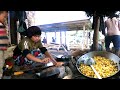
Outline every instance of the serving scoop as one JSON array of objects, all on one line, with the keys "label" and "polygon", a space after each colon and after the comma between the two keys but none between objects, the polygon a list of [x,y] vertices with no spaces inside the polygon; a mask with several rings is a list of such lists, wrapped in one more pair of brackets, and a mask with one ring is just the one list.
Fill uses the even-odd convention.
[{"label": "serving scoop", "polygon": [[95,64],[95,60],[93,58],[89,57],[84,57],[80,60],[81,62],[82,63],[90,66],[98,78],[98,79],[102,79],[102,78],[96,70],[93,65]]}]

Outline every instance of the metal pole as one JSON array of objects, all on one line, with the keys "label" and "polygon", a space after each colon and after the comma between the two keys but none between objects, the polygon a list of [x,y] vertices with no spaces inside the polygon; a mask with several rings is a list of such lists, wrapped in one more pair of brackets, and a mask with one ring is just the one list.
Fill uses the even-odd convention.
[{"label": "metal pole", "polygon": [[10,44],[11,44],[11,40],[10,29],[10,11],[8,11],[8,35]]}]

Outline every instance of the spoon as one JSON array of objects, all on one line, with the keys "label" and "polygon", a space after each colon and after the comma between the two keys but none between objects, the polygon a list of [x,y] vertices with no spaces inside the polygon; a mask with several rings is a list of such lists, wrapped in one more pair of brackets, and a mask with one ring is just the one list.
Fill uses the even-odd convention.
[{"label": "spoon", "polygon": [[85,64],[90,66],[98,78],[98,79],[102,79],[102,78],[96,70],[93,65],[94,63],[95,65],[95,60],[93,58],[89,57],[85,58],[84,56],[81,60],[81,62],[83,62]]}]

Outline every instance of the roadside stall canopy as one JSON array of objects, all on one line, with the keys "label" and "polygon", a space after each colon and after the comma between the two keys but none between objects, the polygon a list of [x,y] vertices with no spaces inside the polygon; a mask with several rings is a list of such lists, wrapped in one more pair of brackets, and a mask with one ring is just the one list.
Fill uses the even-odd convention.
[{"label": "roadside stall canopy", "polygon": [[[43,33],[44,31],[45,35],[46,39],[47,37],[47,41],[49,41],[48,37],[49,37],[47,33],[52,33],[50,32],[54,33],[54,38],[58,40],[60,44],[65,44],[66,45],[68,40],[67,36],[67,34],[68,36],[67,31],[75,31],[77,33],[79,31],[84,34],[79,37],[82,37],[78,39],[81,39],[81,42],[86,42],[89,40],[84,41],[85,38],[87,38],[87,34],[84,33],[87,32],[90,30],[91,30],[91,26],[92,24],[90,20],[91,19],[85,19],[83,20],[78,20],[70,21],[55,23],[40,25],[37,26],[40,27]],[[74,47],[73,46],[72,43],[70,46]],[[78,46],[79,46],[79,44],[75,45]],[[83,46],[85,46],[84,44]],[[61,36],[58,36],[59,35]],[[65,38],[62,38],[63,37]]]},{"label": "roadside stall canopy", "polygon": [[49,32],[62,31],[68,31],[79,30],[83,30],[84,26],[86,30],[87,29],[90,29],[91,27],[91,21],[88,19],[84,19],[86,20],[79,20],[71,21],[63,22],[48,24],[42,25],[38,25],[41,29],[43,32]]}]

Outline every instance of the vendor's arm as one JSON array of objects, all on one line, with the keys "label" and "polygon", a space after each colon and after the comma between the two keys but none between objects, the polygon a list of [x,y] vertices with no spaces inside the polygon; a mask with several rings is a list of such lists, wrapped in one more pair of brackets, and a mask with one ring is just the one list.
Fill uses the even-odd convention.
[{"label": "vendor's arm", "polygon": [[56,66],[57,62],[47,50],[45,53],[45,55],[51,59]]},{"label": "vendor's arm", "polygon": [[47,50],[45,53],[45,55],[51,59],[55,66],[60,66],[64,64],[64,62],[57,62]]},{"label": "vendor's arm", "polygon": [[27,54],[27,56],[26,57],[30,60],[37,62],[44,63],[48,63],[50,59],[51,58],[46,58],[42,60],[38,58],[37,58],[31,54]]},{"label": "vendor's arm", "polygon": [[45,55],[51,59],[55,66],[60,66],[64,64],[64,62],[57,62],[47,50],[45,53]]},{"label": "vendor's arm", "polygon": [[55,66],[57,63],[57,62],[47,50],[46,47],[41,47],[40,49],[43,54],[45,54],[46,57],[49,57],[54,64]]},{"label": "vendor's arm", "polygon": [[49,63],[47,62],[51,59],[50,58],[46,58],[42,60],[38,58],[37,58],[31,54],[30,55],[30,51],[28,49],[24,49],[26,50],[23,50],[23,56],[29,59],[30,60],[37,62],[44,63]]},{"label": "vendor's arm", "polygon": [[46,55],[46,57],[50,58],[54,65],[56,66],[60,66],[64,64],[64,62],[57,62],[48,51],[45,46],[44,48],[41,42],[39,46],[41,47],[39,47],[42,53]]}]

